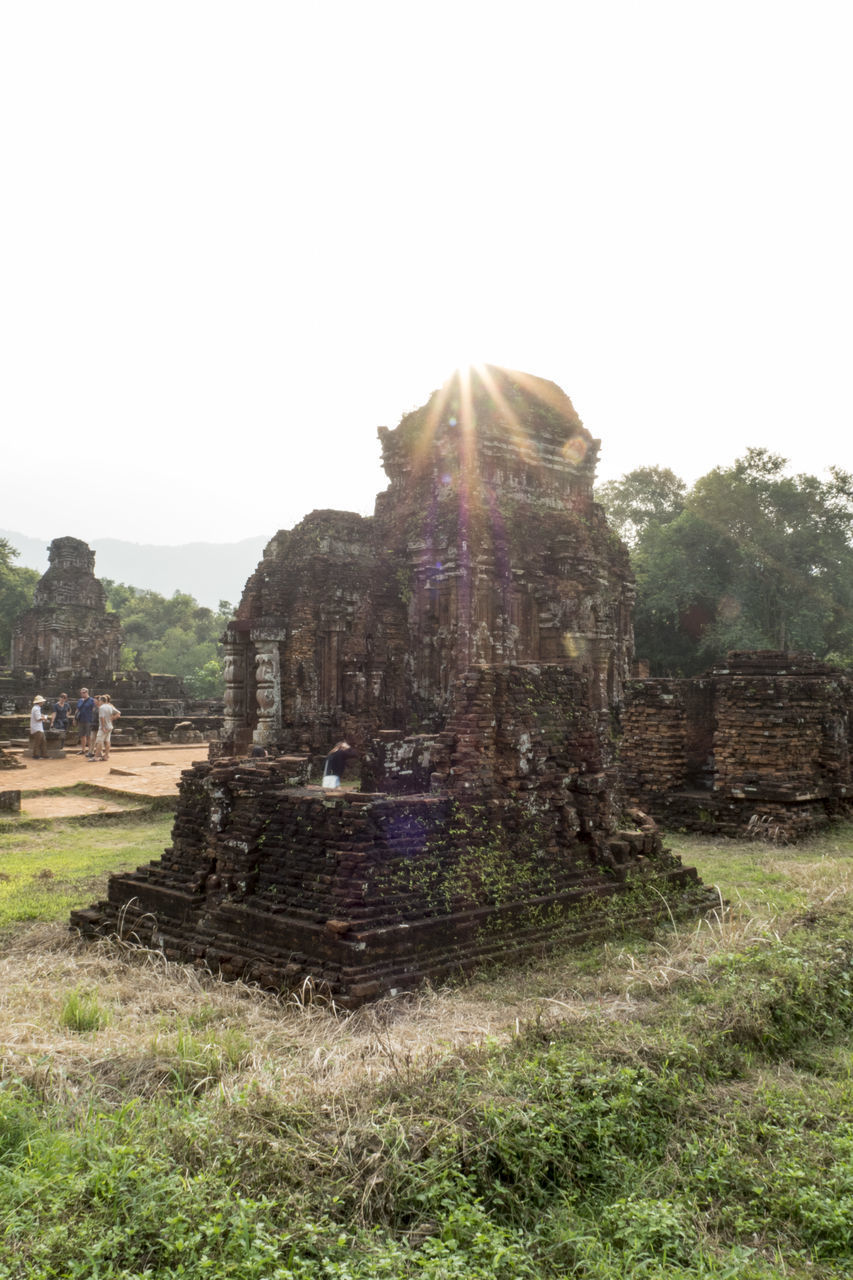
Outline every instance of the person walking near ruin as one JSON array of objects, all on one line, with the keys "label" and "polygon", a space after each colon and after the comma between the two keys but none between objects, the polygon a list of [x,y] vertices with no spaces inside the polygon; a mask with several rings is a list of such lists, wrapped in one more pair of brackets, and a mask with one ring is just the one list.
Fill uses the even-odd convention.
[{"label": "person walking near ruin", "polygon": [[33,759],[46,759],[47,755],[45,731],[45,724],[47,719],[44,715],[42,707],[46,700],[42,695],[36,695],[31,709],[30,724],[30,736],[31,754]]},{"label": "person walking near ruin", "polygon": [[110,701],[109,695],[100,695],[98,699],[98,729],[92,753],[87,757],[91,760],[109,760],[111,736],[114,720],[120,717],[121,713]]},{"label": "person walking near ruin", "polygon": [[50,719],[51,727],[61,732],[60,749],[64,748],[65,740],[65,736],[68,726],[68,717],[71,710],[67,693],[60,693],[58,701],[54,705],[53,711]]},{"label": "person walking near ruin", "polygon": [[95,699],[89,695],[89,689],[84,687],[80,689],[80,697],[77,703],[75,719],[79,737],[79,754],[86,756],[93,743],[93,723],[96,711]]},{"label": "person walking near ruin", "polygon": [[355,757],[356,753],[347,741],[342,740],[334,745],[325,760],[322,786],[326,789],[337,789],[340,785],[342,777],[348,761]]}]

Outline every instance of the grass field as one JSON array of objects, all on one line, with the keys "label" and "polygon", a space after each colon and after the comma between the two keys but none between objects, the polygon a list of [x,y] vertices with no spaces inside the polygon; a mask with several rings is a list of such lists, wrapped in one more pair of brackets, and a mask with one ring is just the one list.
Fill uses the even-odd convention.
[{"label": "grass field", "polygon": [[793,849],[671,836],[668,843],[720,890],[720,908],[706,919],[546,957],[524,967],[338,1016],[304,991],[282,999],[110,942],[84,947],[65,927],[68,910],[100,896],[106,872],[156,858],[168,841],[169,815],[0,834],[0,1041],[0,1277],[33,1280],[238,1277],[242,1280],[525,1277],[849,1277],[853,1272],[853,825]]},{"label": "grass field", "polygon": [[103,888],[108,872],[136,867],[160,855],[170,839],[174,815],[161,809],[141,814],[117,815],[85,823],[75,822],[33,823],[21,829],[8,822],[0,825],[0,938],[12,924],[28,921],[66,920],[72,907],[85,904]]}]

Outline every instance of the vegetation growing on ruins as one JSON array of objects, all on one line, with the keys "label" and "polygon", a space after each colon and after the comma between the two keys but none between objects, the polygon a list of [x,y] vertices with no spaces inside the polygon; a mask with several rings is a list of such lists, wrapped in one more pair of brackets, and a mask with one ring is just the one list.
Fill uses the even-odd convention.
[{"label": "vegetation growing on ruins", "polygon": [[614,524],[630,543],[637,582],[635,621],[636,652],[651,661],[653,674],[695,674],[722,659],[728,649],[802,649],[844,665],[853,664],[853,475],[834,467],[825,481],[809,475],[788,475],[786,460],[763,449],[750,449],[730,467],[713,469],[689,490],[671,472],[657,467],[639,468],[596,492]]},{"label": "vegetation growing on ruins", "polygon": [[[311,999],[310,989],[282,1001],[110,943],[80,949],[55,925],[20,929],[0,950],[5,1055],[0,1080],[0,1277],[4,1280],[178,1280],[178,1276],[249,1280],[542,1278],[571,1276],[769,1280],[844,1277],[853,1269],[853,1055],[849,1044],[853,1015],[853,827],[848,824],[796,848],[675,838],[676,849],[732,902],[706,920],[552,955],[544,962],[341,1017]],[[50,849],[73,860],[67,823],[51,834],[30,830],[18,836],[37,868]],[[152,827],[149,857],[164,838]]]}]

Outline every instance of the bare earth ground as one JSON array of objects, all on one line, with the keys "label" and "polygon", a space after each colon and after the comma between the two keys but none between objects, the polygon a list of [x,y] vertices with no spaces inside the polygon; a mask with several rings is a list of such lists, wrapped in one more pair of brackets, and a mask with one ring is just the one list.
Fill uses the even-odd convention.
[{"label": "bare earth ground", "polygon": [[[190,767],[194,761],[207,759],[207,745],[203,743],[177,747],[169,745],[140,748],[124,748],[114,751],[107,762],[90,761],[78,754],[66,753],[64,758],[32,760],[25,751],[18,756],[26,766],[26,772],[19,770],[9,771],[3,778],[4,785],[22,792],[21,818],[62,818],[102,812],[115,812],[134,807],[125,797],[154,798],[170,796],[176,793],[181,771]],[[74,788],[82,783],[95,786],[106,794],[102,797],[90,797],[72,794],[35,794],[58,788]]]}]

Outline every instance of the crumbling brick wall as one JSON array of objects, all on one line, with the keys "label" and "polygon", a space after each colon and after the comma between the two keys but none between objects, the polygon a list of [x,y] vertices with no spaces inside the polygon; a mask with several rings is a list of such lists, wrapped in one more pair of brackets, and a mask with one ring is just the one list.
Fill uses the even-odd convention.
[{"label": "crumbling brick wall", "polygon": [[[197,764],[184,773],[171,846],[158,863],[110,879],[107,901],[72,915],[72,923],[88,935],[123,930],[164,950],[167,956],[281,989],[311,981],[345,1007],[431,979],[466,973],[486,960],[522,956],[562,937],[591,937],[611,928],[605,906],[610,897],[628,894],[621,918],[638,922],[709,905],[694,873],[663,849],[656,826],[637,811],[616,814],[600,774],[584,775],[549,697],[515,679],[502,692],[504,708],[511,705],[483,758],[490,762],[484,772],[473,769],[472,716],[490,684],[487,672],[477,672],[462,693],[459,730],[436,741],[434,791],[420,794],[353,791],[332,794],[304,785],[303,761],[222,759]],[[568,783],[560,782],[558,761],[564,764]],[[493,725],[478,724],[485,739]]]},{"label": "crumbling brick wall", "polygon": [[[623,717],[622,765],[627,795],[670,825],[736,834],[749,830],[778,839],[794,839],[826,823],[831,817],[850,810],[853,794],[850,741],[853,703],[853,686],[847,677],[806,654],[760,651],[730,653],[727,664],[696,680],[640,680],[629,685]],[[709,751],[702,771],[696,765],[706,746]]]},{"label": "crumbling brick wall", "polygon": [[618,702],[633,659],[632,607],[634,588],[626,548],[614,538],[591,492],[598,444],[582,426],[567,396],[552,383],[490,368],[468,385],[458,376],[393,430],[379,430],[389,487],[377,497],[373,517],[319,510],[272,539],[226,633],[226,739],[237,752],[253,743],[288,750],[321,751],[343,736],[363,750],[378,731],[436,732],[443,727],[457,679],[474,666],[538,662],[568,665],[589,677],[589,696],[601,709]]}]

